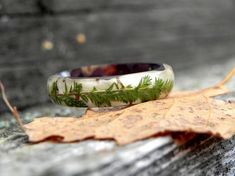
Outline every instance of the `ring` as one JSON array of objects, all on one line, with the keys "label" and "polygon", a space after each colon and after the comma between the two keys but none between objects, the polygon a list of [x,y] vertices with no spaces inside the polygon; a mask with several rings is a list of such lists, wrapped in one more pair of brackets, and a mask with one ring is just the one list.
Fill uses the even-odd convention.
[{"label": "ring", "polygon": [[50,77],[49,78],[47,83],[48,87],[49,95],[52,101],[57,104],[73,107],[86,107],[90,108],[101,107],[123,107],[148,101],[166,97],[172,89],[174,84],[174,74],[172,68],[168,64],[145,63],[131,63],[127,64],[121,64],[99,65],[85,66],[68,71],[64,71]]}]

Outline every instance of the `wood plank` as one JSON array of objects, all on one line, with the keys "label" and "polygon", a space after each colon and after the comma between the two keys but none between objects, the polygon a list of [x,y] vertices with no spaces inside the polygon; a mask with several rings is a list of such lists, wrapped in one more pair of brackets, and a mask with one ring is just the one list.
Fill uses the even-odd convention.
[{"label": "wood plank", "polygon": [[9,14],[32,14],[39,13],[40,11],[40,10],[37,0],[0,0],[0,15]]},{"label": "wood plank", "polygon": [[[172,65],[176,71],[194,65],[202,65],[206,62],[223,62],[224,59],[228,59],[235,55],[235,26],[234,21],[235,13],[234,6],[230,3],[233,1],[216,1],[212,5],[212,1],[199,2],[189,1],[190,2],[182,1],[168,5],[173,1],[159,2],[152,6],[155,1],[147,2],[141,11],[138,7],[128,11],[129,6],[141,6],[141,0],[136,1],[126,1],[126,5],[124,1],[112,1],[114,6],[126,6],[116,10],[111,7],[103,10],[94,11],[91,13],[62,13],[65,9],[58,10],[58,14],[41,16],[6,16],[0,19],[0,79],[4,81],[8,90],[10,99],[19,107],[24,107],[33,104],[44,102],[48,100],[46,90],[46,80],[48,76],[62,70],[84,65],[93,64],[119,62],[135,62],[139,61],[152,62],[166,62]],[[82,44],[76,41],[76,36],[83,33],[86,37],[86,42]],[[52,49],[46,49],[42,47],[43,41],[50,41],[54,44]],[[0,110],[4,107],[1,103]],[[58,0],[58,4],[63,2]]]},{"label": "wood plank", "polygon": [[112,11],[116,10],[121,11],[119,10],[136,11],[142,11],[154,9],[160,9],[158,10],[166,9],[171,10],[169,9],[190,8],[192,7],[210,9],[215,7],[219,8],[223,7],[232,8],[234,4],[233,5],[233,0],[226,0],[222,1],[218,0],[199,0],[195,1],[189,0],[190,1],[184,0],[175,1],[173,0],[158,0],[160,1],[150,0],[146,1],[140,0],[90,0],[49,0],[51,1],[45,0],[0,0],[0,14],[20,15],[21,14],[33,14],[35,15],[39,13],[43,14],[44,13],[50,12],[54,14],[65,13],[76,13],[76,12],[80,13],[84,12],[85,13],[96,11],[102,11],[106,10],[108,11],[112,10]]}]

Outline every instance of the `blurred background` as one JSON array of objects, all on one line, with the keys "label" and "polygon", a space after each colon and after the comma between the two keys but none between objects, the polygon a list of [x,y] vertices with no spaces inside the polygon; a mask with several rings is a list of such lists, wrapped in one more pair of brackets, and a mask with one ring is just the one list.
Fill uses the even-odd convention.
[{"label": "blurred background", "polygon": [[[234,60],[235,52],[235,0],[229,0],[146,0],[26,0],[0,0],[0,79],[5,85],[9,97],[13,104],[17,105],[19,109],[41,104],[48,101],[46,82],[49,76],[59,71],[92,64],[134,62],[164,62],[172,65],[177,75],[184,75],[192,69],[208,68],[208,75],[215,64],[222,66],[226,63],[230,63]],[[0,106],[0,113],[7,110],[1,101]]]}]

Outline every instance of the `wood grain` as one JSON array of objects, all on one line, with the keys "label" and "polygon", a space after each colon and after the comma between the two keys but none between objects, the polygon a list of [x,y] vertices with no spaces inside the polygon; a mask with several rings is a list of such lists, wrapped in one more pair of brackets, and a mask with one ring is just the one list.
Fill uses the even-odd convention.
[{"label": "wood grain", "polygon": [[[48,1],[40,0],[1,0],[0,3],[0,46],[0,78],[5,84],[11,101],[20,108],[42,103],[48,100],[46,88],[46,81],[49,75],[65,69],[70,69],[81,65],[120,62],[166,62],[172,65],[177,72],[182,69],[189,68],[193,65],[201,66],[206,62],[214,63],[217,62],[222,62],[235,54],[235,37],[234,24],[235,12],[234,1],[230,0],[221,1],[217,0],[213,1],[209,0],[190,1],[182,0],[176,2],[172,0],[162,1],[147,1],[139,0],[133,1],[129,0],[123,1],[112,0],[108,1],[102,0],[71,0],[67,1],[57,0]],[[76,37],[80,34],[84,34],[86,39],[85,43],[79,43]],[[49,42],[51,47],[45,49],[45,43]],[[6,109],[0,103],[0,112]]]}]

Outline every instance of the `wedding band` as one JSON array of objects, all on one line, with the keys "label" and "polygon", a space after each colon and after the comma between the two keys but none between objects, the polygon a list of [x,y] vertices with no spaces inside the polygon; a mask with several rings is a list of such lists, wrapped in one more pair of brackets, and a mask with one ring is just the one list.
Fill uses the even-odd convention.
[{"label": "wedding band", "polygon": [[99,107],[115,107],[126,106],[139,103],[166,97],[172,89],[174,84],[174,74],[172,68],[168,64],[146,63],[129,63],[127,64],[120,64],[98,65],[85,66],[68,71],[64,71],[49,77],[47,85],[48,85],[49,96],[54,103],[74,107],[86,107],[90,108]]}]

